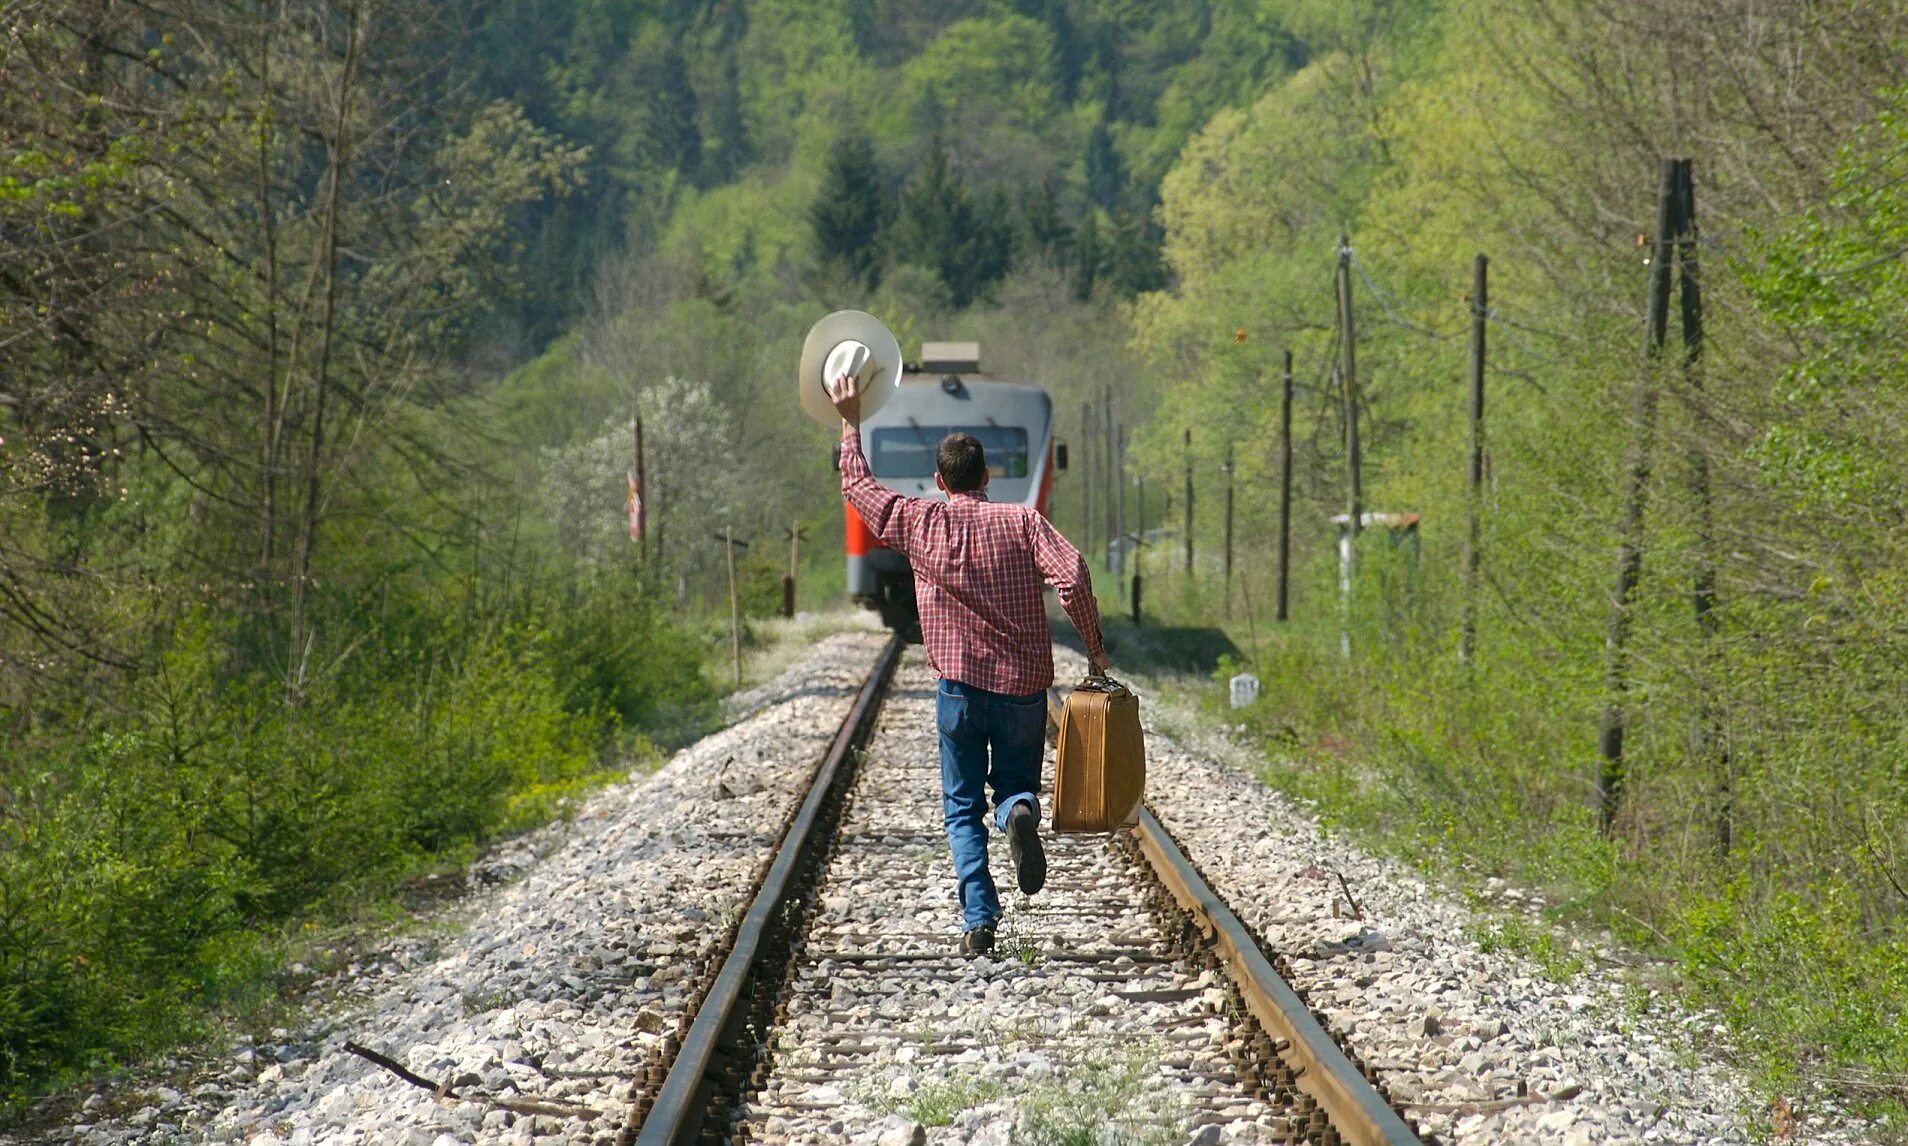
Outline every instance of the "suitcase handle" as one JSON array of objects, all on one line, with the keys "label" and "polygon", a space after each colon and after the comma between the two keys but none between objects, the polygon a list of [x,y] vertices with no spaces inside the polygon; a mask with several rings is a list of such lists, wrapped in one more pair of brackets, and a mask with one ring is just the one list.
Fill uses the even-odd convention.
[{"label": "suitcase handle", "polygon": [[1127,686],[1106,674],[1096,674],[1090,673],[1075,687],[1089,691],[1111,693],[1125,693],[1130,691]]}]

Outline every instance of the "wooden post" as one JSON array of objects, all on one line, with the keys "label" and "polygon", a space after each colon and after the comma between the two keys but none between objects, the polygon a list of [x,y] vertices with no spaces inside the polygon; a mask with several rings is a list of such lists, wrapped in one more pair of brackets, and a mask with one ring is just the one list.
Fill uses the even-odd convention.
[{"label": "wooden post", "polygon": [[731,611],[731,634],[733,681],[735,687],[739,688],[742,680],[740,661],[739,632],[739,595],[734,554],[735,545],[732,526],[725,526],[724,539]]},{"label": "wooden post", "polygon": [[1358,430],[1358,394],[1355,370],[1355,338],[1351,289],[1351,249],[1348,236],[1340,234],[1337,267],[1337,300],[1340,331],[1340,379],[1344,413],[1347,478],[1347,510],[1355,560],[1356,540],[1362,527],[1361,458]]},{"label": "wooden post", "polygon": [[1143,474],[1135,478],[1138,518],[1133,549],[1133,571],[1131,579],[1131,614],[1133,623],[1137,625],[1141,622],[1142,577],[1142,557],[1145,546],[1145,490]]},{"label": "wooden post", "polygon": [[1460,623],[1458,657],[1461,664],[1470,665],[1474,657],[1476,632],[1476,603],[1480,566],[1481,520],[1483,465],[1483,429],[1488,308],[1488,258],[1481,253],[1475,256],[1469,368],[1470,376],[1469,412],[1470,436],[1467,476],[1467,529],[1463,560],[1463,600]]},{"label": "wooden post", "polygon": [[1289,620],[1288,597],[1292,463],[1291,429],[1294,381],[1292,352],[1288,349],[1284,352],[1280,425],[1280,495],[1277,545],[1276,620],[1282,622]]},{"label": "wooden post", "polygon": [[637,562],[640,566],[644,561],[647,544],[647,515],[643,426],[642,418],[638,410],[632,420],[632,460],[633,488],[635,504],[632,525],[636,547]]},{"label": "wooden post", "polygon": [[1601,830],[1607,837],[1612,831],[1625,777],[1623,747],[1626,724],[1627,660],[1632,600],[1642,567],[1645,502],[1652,458],[1656,396],[1655,375],[1665,336],[1676,211],[1677,166],[1672,159],[1663,162],[1656,238],[1652,247],[1646,327],[1645,364],[1635,397],[1624,493],[1618,526],[1618,552],[1606,631],[1605,680],[1606,699],[1598,734],[1599,769],[1598,793]]},{"label": "wooden post", "polygon": [[783,614],[785,618],[793,618],[795,611],[799,559],[800,521],[791,522],[789,533],[791,541],[791,550],[789,571],[784,580],[783,605]]},{"label": "wooden post", "polygon": [[[1124,508],[1126,428],[1121,425],[1113,437],[1114,459],[1112,470],[1116,478],[1113,505],[1115,526],[1113,536],[1117,538],[1124,538]],[[1116,572],[1124,573],[1124,546],[1118,551],[1120,555],[1120,565]]]},{"label": "wooden post", "polygon": [[1347,522],[1340,539],[1340,575],[1341,655],[1347,657],[1351,654],[1350,628],[1355,585],[1357,544],[1362,527],[1361,457],[1358,430],[1358,395],[1355,368],[1355,334],[1351,290],[1351,250],[1348,237],[1341,233],[1338,246],[1336,280],[1339,328],[1339,359],[1337,372],[1342,399],[1346,472]]},{"label": "wooden post", "polygon": [[[1697,542],[1692,583],[1692,603],[1702,648],[1698,687],[1701,694],[1695,747],[1698,761],[1706,763],[1712,772],[1716,813],[1716,850],[1726,858],[1733,845],[1733,766],[1713,688],[1710,662],[1719,625],[1714,609],[1716,593],[1715,542],[1709,460],[1700,432],[1692,435],[1688,482],[1696,513]],[[1679,160],[1678,196],[1677,261],[1679,274],[1683,370],[1693,424],[1700,420],[1704,381],[1701,365],[1704,336],[1692,159]]]},{"label": "wooden post", "polygon": [[1192,444],[1192,431],[1188,427],[1184,432],[1184,541],[1185,567],[1189,583],[1194,573],[1194,502]]},{"label": "wooden post", "polygon": [[1233,568],[1234,542],[1234,448],[1229,442],[1223,469],[1225,477],[1223,543],[1224,616],[1230,618],[1230,598]]},{"label": "wooden post", "polygon": [[1113,404],[1109,389],[1102,389],[1102,419],[1104,434],[1104,456],[1113,460],[1112,464],[1106,467],[1103,516],[1106,522],[1105,534],[1109,539],[1117,537],[1123,526],[1122,516],[1115,507],[1123,492],[1124,473],[1123,466],[1123,441],[1114,419]]},{"label": "wooden post", "polygon": [[1095,472],[1093,464],[1096,429],[1093,423],[1090,401],[1083,401],[1081,405],[1082,428],[1080,436],[1081,452],[1082,526],[1081,536],[1083,550],[1090,556],[1093,552],[1094,523],[1093,518],[1093,491]]}]

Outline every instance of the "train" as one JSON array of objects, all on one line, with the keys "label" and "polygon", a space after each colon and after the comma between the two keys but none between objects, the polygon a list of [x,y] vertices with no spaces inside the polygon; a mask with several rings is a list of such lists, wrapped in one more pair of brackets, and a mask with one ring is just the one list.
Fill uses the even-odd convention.
[{"label": "train", "polygon": [[[888,488],[909,496],[940,496],[934,483],[937,444],[950,432],[967,432],[981,441],[990,471],[987,495],[991,501],[1023,504],[1049,516],[1054,477],[1068,466],[1066,445],[1056,441],[1051,397],[1038,385],[987,376],[980,371],[980,347],[972,342],[923,343],[919,361],[906,364],[893,396],[862,421],[862,442],[874,477]],[[858,604],[878,612],[885,626],[919,640],[913,573],[906,556],[883,545],[851,505],[844,503],[848,592]]]}]

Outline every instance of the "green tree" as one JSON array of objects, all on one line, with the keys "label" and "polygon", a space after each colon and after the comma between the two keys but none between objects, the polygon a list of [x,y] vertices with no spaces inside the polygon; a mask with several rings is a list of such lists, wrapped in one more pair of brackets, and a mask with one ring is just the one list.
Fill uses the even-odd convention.
[{"label": "green tree", "polygon": [[954,308],[964,308],[985,295],[1010,269],[1013,252],[1013,223],[1004,193],[997,189],[978,203],[954,167],[950,155],[937,138],[932,143],[919,175],[903,191],[900,213],[890,233],[890,252],[894,261],[918,264],[935,272]]},{"label": "green tree", "polygon": [[1083,160],[1087,197],[1092,204],[1104,209],[1113,209],[1120,200],[1126,184],[1126,175],[1120,159],[1114,148],[1111,132],[1103,118],[1094,127],[1088,136]]},{"label": "green tree", "polygon": [[817,255],[823,263],[842,267],[870,290],[879,283],[881,239],[894,211],[883,185],[867,135],[851,128],[839,138],[831,151],[822,184],[808,212]]}]

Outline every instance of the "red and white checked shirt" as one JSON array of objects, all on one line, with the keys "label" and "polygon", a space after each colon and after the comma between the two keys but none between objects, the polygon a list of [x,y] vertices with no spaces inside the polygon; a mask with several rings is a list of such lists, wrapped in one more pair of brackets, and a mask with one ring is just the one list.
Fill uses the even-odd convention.
[{"label": "red and white checked shirt", "polygon": [[949,494],[946,500],[905,496],[876,482],[864,455],[858,429],[844,424],[841,457],[842,493],[882,543],[908,557],[914,571],[917,604],[928,662],[941,677],[999,693],[1018,696],[1041,691],[1053,683],[1052,640],[1042,597],[1042,581],[1053,587],[1093,658],[1104,659],[1099,617],[1087,566],[1079,552],[1035,508],[987,501],[984,490]]}]

